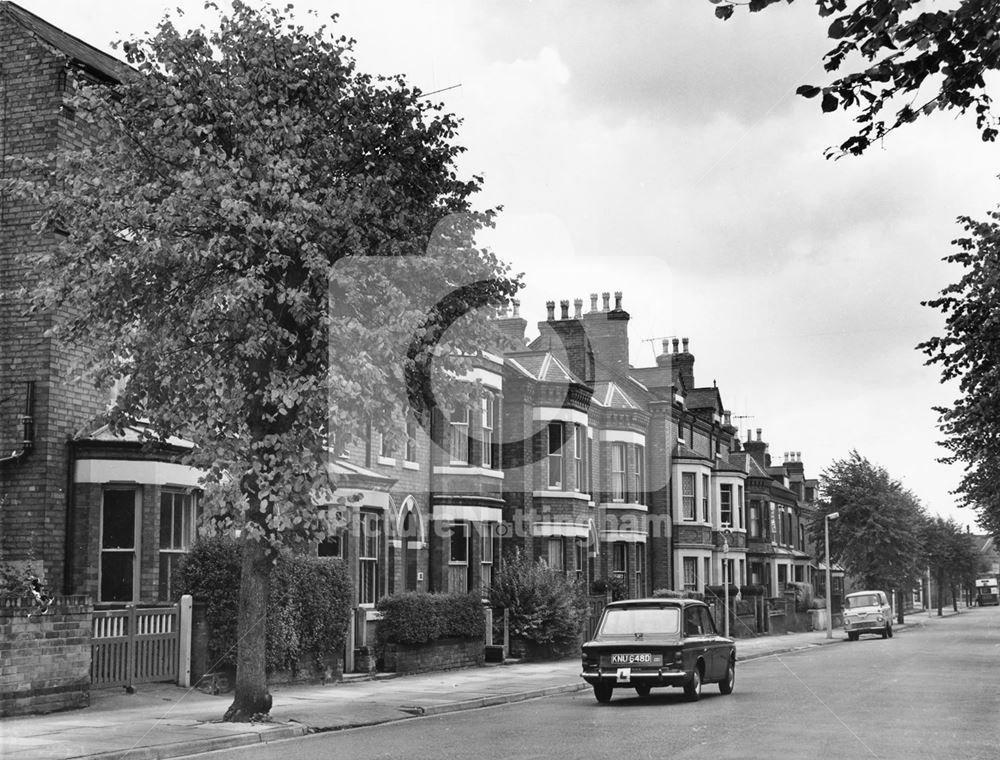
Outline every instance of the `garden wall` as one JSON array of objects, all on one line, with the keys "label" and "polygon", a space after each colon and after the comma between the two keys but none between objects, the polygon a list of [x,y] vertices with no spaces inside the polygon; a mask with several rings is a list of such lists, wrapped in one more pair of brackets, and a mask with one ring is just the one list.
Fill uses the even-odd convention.
[{"label": "garden wall", "polygon": [[484,641],[480,639],[447,638],[420,645],[386,644],[383,664],[386,670],[401,673],[416,673],[467,667],[480,666],[484,664]]},{"label": "garden wall", "polygon": [[89,597],[83,596],[57,597],[44,615],[39,614],[32,600],[0,600],[0,717],[79,708],[89,705],[92,621],[93,606]]}]

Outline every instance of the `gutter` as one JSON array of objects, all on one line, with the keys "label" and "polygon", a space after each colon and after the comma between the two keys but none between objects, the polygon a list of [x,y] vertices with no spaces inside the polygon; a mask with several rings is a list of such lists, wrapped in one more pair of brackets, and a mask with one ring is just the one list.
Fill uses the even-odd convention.
[{"label": "gutter", "polygon": [[22,443],[21,448],[13,452],[8,456],[0,458],[0,465],[18,461],[24,458],[34,448],[34,424],[33,411],[35,396],[35,381],[27,381],[24,412],[21,418],[23,428]]}]

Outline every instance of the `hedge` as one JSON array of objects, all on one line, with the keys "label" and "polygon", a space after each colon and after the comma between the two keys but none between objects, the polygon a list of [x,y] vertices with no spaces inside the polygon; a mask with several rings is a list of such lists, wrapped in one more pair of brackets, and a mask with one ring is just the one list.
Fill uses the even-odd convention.
[{"label": "hedge", "polygon": [[[271,573],[267,625],[266,663],[268,671],[287,670],[296,673],[310,665],[321,667],[324,656],[339,653],[344,646],[351,613],[352,586],[346,570],[341,560],[327,558],[281,555]],[[240,548],[235,540],[225,537],[200,538],[180,567],[180,593],[191,594],[195,600],[206,603],[206,618],[209,634],[209,654],[214,667],[235,668],[240,577]]]},{"label": "hedge", "polygon": [[376,628],[376,639],[380,648],[388,643],[418,645],[445,638],[483,639],[485,635],[485,616],[480,594],[461,594],[414,592],[407,592],[382,598],[376,605],[376,610],[382,614]]},{"label": "hedge", "polygon": [[506,555],[503,567],[496,575],[490,591],[490,601],[494,606],[507,609],[510,634],[547,648],[554,654],[568,654],[578,647],[580,634],[589,614],[584,586],[560,571],[552,568],[542,560],[532,561],[520,548],[513,553]]}]

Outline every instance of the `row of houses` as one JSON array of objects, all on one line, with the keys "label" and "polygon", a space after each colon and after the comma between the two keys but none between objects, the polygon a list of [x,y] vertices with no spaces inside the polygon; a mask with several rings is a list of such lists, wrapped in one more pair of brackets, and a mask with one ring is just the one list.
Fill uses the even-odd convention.
[{"label": "row of houses", "polygon": [[[798,451],[774,461],[760,429],[741,438],[717,386],[696,383],[695,360],[688,338],[665,340],[652,366],[634,366],[629,353],[629,320],[621,293],[604,293],[551,303],[531,334],[518,305],[496,319],[511,348],[501,356],[480,356],[468,378],[477,388],[473,401],[459,408],[400,419],[395,430],[376,427],[330,457],[337,488],[323,508],[334,508],[342,529],[314,547],[318,555],[341,557],[350,569],[361,619],[374,619],[374,604],[384,595],[406,590],[471,591],[487,588],[507,552],[517,547],[589,585],[613,583],[635,597],[663,588],[698,591],[720,583],[763,585],[769,595],[780,595],[787,582],[815,582],[820,568],[806,537],[816,512],[817,482],[807,477]],[[16,254],[43,252],[53,241],[31,231],[40,209],[0,196],[0,532],[0,561],[38,563],[49,585],[65,594],[88,594],[98,605],[155,602],[174,598],[177,567],[197,538],[201,473],[177,461],[194,442],[172,439],[153,451],[141,444],[141,425],[118,436],[92,422],[108,403],[106,396],[70,378],[85,349],[60,347],[46,335],[47,319],[27,312],[15,295],[28,276]],[[66,100],[77,79],[113,83],[128,75],[128,67],[9,2],[0,2],[0,144],[6,154],[41,158],[63,145],[99,144],[97,136],[83,132]]]}]

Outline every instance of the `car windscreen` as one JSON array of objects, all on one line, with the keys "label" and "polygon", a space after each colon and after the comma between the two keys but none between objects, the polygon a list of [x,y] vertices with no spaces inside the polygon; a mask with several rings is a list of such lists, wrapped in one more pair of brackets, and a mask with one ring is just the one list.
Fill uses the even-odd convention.
[{"label": "car windscreen", "polygon": [[846,606],[849,608],[858,608],[863,607],[878,606],[880,603],[878,596],[874,595],[862,595],[860,596],[849,596],[846,600]]},{"label": "car windscreen", "polygon": [[631,607],[627,608],[613,608],[607,609],[598,633],[604,635],[629,635],[640,633],[649,635],[660,634],[677,634],[679,630],[680,615],[678,608],[650,607]]}]

